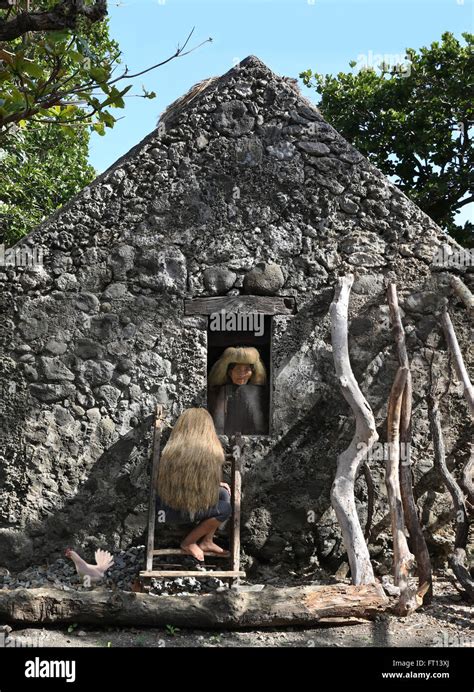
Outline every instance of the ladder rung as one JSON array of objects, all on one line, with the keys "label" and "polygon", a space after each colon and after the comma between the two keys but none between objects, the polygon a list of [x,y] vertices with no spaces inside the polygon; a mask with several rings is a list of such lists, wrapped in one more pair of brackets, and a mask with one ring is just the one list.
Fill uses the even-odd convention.
[{"label": "ladder rung", "polygon": [[246,573],[243,571],[222,571],[218,570],[214,571],[207,571],[197,570],[193,571],[177,570],[153,570],[149,571],[140,571],[139,576],[144,578],[151,577],[183,577],[181,576],[200,578],[207,578],[214,577],[218,578],[225,577],[245,577]]},{"label": "ladder rung", "polygon": [[[155,549],[153,551],[153,555],[179,555],[183,557],[192,557],[188,553],[184,553],[181,549]],[[218,553],[205,551],[204,554],[206,556],[220,558],[230,558],[230,552],[222,554]]]}]

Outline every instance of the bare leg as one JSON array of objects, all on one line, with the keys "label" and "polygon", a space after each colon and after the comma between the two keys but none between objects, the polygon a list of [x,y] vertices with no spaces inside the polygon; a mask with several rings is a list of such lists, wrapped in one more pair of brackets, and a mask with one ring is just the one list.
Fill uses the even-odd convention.
[{"label": "bare leg", "polygon": [[220,522],[218,522],[218,525],[203,537],[198,546],[205,552],[211,552],[221,554],[228,554],[229,551],[227,551],[220,547],[218,544],[214,543],[214,536]]},{"label": "bare leg", "polygon": [[211,533],[214,534],[220,522],[214,518],[210,518],[203,521],[190,532],[183,540],[181,544],[181,549],[187,554],[191,555],[200,561],[204,561],[204,553],[202,548],[197,543],[198,540]]}]

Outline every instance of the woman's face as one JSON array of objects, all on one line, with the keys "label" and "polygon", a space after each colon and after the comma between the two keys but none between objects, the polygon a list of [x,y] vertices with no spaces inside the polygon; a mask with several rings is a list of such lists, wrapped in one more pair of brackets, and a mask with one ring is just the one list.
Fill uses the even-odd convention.
[{"label": "woman's face", "polygon": [[241,364],[237,363],[229,372],[232,383],[236,385],[243,385],[247,384],[253,373],[251,366],[247,364]]}]

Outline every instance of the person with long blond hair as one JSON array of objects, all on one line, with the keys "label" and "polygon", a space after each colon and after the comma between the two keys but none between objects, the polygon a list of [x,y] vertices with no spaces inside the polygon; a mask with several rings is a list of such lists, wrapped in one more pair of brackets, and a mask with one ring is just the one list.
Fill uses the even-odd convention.
[{"label": "person with long blond hair", "polygon": [[214,536],[219,525],[228,519],[232,512],[230,487],[222,481],[222,468],[225,458],[224,451],[216,432],[211,414],[205,408],[191,408],[186,410],[179,416],[161,456],[158,470],[156,490],[157,494],[157,512],[163,512],[165,521],[175,521],[181,519],[200,522],[181,542],[182,551],[200,561],[204,561],[204,552],[221,553],[226,552],[214,542]]}]

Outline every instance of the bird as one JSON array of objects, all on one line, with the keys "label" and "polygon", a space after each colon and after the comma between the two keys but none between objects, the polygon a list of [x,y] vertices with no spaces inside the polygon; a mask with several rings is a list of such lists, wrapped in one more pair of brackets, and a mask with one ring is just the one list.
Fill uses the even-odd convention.
[{"label": "bird", "polygon": [[103,578],[105,573],[114,563],[113,556],[107,551],[99,549],[95,551],[96,565],[89,564],[82,559],[75,551],[68,547],[65,551],[65,556],[73,561],[76,569],[77,573],[84,582],[88,581],[91,583],[97,582]]}]

